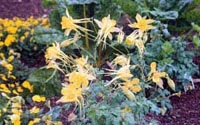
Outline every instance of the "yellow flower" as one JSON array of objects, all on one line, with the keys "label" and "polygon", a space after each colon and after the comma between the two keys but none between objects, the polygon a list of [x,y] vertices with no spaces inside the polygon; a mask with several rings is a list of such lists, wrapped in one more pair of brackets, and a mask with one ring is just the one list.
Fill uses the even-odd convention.
[{"label": "yellow flower", "polygon": [[21,86],[18,86],[17,89],[18,92],[23,92],[23,90]]},{"label": "yellow flower", "polygon": [[141,33],[142,31],[142,33],[151,29],[153,29],[155,28],[151,25],[149,25],[155,21],[151,19],[147,19],[144,17],[145,18],[141,17],[142,16],[138,14],[137,13],[136,18],[137,23],[130,24],[129,26],[133,28],[138,28]]},{"label": "yellow flower", "polygon": [[34,114],[39,112],[41,110],[35,106],[36,107],[33,107],[30,111],[31,114]]},{"label": "yellow flower", "polygon": [[14,56],[9,56],[9,58],[7,60],[8,62],[12,62],[14,60]]},{"label": "yellow flower", "polygon": [[79,88],[80,87],[86,88],[87,87],[89,83],[88,79],[87,74],[86,74],[79,72],[73,72],[69,74],[69,82],[72,83],[76,84]]},{"label": "yellow flower", "polygon": [[68,36],[72,30],[73,30],[80,34],[80,31],[85,32],[85,31],[89,31],[89,30],[85,28],[78,25],[76,24],[81,24],[85,23],[90,22],[90,19],[86,18],[82,19],[73,19],[69,14],[68,10],[66,8],[66,16],[64,16],[62,17],[62,21],[61,23],[62,29],[66,29],[65,32],[66,35]]},{"label": "yellow flower", "polygon": [[78,101],[83,99],[82,95],[82,91],[80,87],[79,89],[78,86],[74,84],[69,84],[69,85],[63,88],[62,87],[61,93],[63,96],[56,102],[76,102],[81,105],[80,101]]},{"label": "yellow flower", "polygon": [[0,84],[0,91],[7,93],[11,93],[11,92],[5,84]]},{"label": "yellow flower", "polygon": [[151,80],[156,83],[159,87],[163,89],[163,82],[162,78],[166,78],[168,82],[168,86],[169,85],[171,89],[175,90],[175,85],[173,81],[174,80],[171,80],[166,72],[160,72],[156,70],[156,66],[157,66],[156,62],[152,62],[150,65],[150,69],[151,68],[149,75],[148,73],[148,80],[149,80],[153,79]]},{"label": "yellow flower", "polygon": [[23,87],[29,89],[29,90],[32,94],[33,90],[33,87],[30,83],[29,81],[24,81],[22,84]]},{"label": "yellow flower", "polygon": [[129,89],[134,93],[140,92],[142,89],[140,85],[139,84],[140,80],[137,78],[132,79],[131,81],[129,80],[122,84]]},{"label": "yellow flower", "polygon": [[6,29],[8,33],[15,34],[17,32],[17,28],[15,27],[9,26],[11,27],[7,27],[7,29]]},{"label": "yellow flower", "polygon": [[75,60],[76,64],[82,67],[86,66],[87,64],[87,62],[88,58],[86,57],[87,58],[81,57],[76,59]]},{"label": "yellow flower", "polygon": [[125,66],[125,65],[129,65],[130,63],[130,58],[128,58],[123,55],[120,55],[116,57],[112,62],[113,63],[116,65]]},{"label": "yellow flower", "polygon": [[38,95],[34,95],[32,98],[33,101],[38,102],[42,102],[46,101],[46,98],[42,96]]},{"label": "yellow flower", "polygon": [[111,41],[112,39],[112,35],[111,33],[115,32],[119,32],[120,30],[119,28],[115,27],[116,23],[116,22],[115,20],[111,20],[110,17],[110,15],[107,15],[109,16],[103,18],[102,21],[100,21],[96,19],[94,19],[94,20],[100,29],[99,28],[98,34],[96,38],[97,42],[97,46],[98,45],[101,43],[103,43],[103,47],[107,46],[106,45],[106,40],[108,37]]},{"label": "yellow flower", "polygon": [[6,67],[8,71],[12,71],[13,69],[13,65],[9,64],[7,64]]},{"label": "yellow flower", "polygon": [[21,123],[20,116],[16,114],[14,114],[10,116],[11,121],[13,124],[14,125],[21,125]]},{"label": "yellow flower", "polygon": [[124,81],[126,81],[132,77],[133,76],[130,71],[130,65],[127,65],[122,67],[118,70],[113,70],[107,69],[107,70],[112,72],[108,73],[104,73],[107,75],[116,75],[109,83],[104,86],[106,86],[110,85],[112,83],[116,80],[120,79]]},{"label": "yellow flower", "polygon": [[47,68],[52,68],[57,69],[62,72],[64,73],[64,69],[63,71],[62,68],[59,67],[59,63],[55,62],[58,60],[59,60],[66,65],[70,65],[70,64],[72,61],[72,59],[62,51],[61,52],[60,45],[58,43],[54,43],[56,44],[53,44],[53,46],[47,48],[46,52],[45,53],[45,57],[47,64],[48,62]]},{"label": "yellow flower", "polygon": [[137,30],[134,31],[129,35],[126,37],[125,44],[129,46],[134,46],[136,42],[139,38],[139,35]]},{"label": "yellow flower", "polygon": [[17,39],[13,36],[15,35],[8,35],[5,40],[4,42],[5,46],[9,46]]},{"label": "yellow flower", "polygon": [[12,93],[16,95],[20,95],[19,94],[16,90],[12,90]]},{"label": "yellow flower", "polygon": [[28,125],[35,125],[35,124],[40,122],[40,118],[34,118],[33,120],[29,121]]},{"label": "yellow flower", "polygon": [[76,33],[74,37],[75,38],[68,39],[64,41],[60,44],[60,47],[66,47],[74,43],[79,40],[80,37],[79,37],[77,33]]}]

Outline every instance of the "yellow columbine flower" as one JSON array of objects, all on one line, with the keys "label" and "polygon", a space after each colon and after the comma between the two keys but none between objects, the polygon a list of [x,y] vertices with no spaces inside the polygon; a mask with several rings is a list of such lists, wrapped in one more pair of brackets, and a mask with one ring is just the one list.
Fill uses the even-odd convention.
[{"label": "yellow columbine flower", "polygon": [[30,110],[31,115],[32,114],[34,114],[39,112],[41,110],[35,106]]},{"label": "yellow columbine flower", "polygon": [[142,33],[151,29],[153,29],[155,28],[151,25],[149,25],[155,21],[151,19],[147,19],[144,17],[145,18],[141,17],[142,16],[138,14],[137,13],[136,18],[137,23],[130,24],[129,26],[133,28],[138,28],[141,33],[142,31]]},{"label": "yellow columbine flower", "polygon": [[115,76],[108,84],[104,85],[107,86],[114,82],[116,80],[120,79],[124,81],[126,81],[132,77],[133,76],[130,71],[130,65],[127,65],[122,67],[118,70],[113,70],[107,69],[107,70],[111,72],[109,73],[104,73],[107,75],[115,75]]},{"label": "yellow columbine flower", "polygon": [[79,72],[73,72],[69,74],[69,82],[72,83],[77,84],[77,86],[85,88],[87,87],[89,83],[88,79],[87,74],[86,74]]},{"label": "yellow columbine flower", "polygon": [[137,40],[138,42],[139,38],[138,31],[136,30],[131,33],[131,34],[126,37],[125,44],[129,46],[134,46]]},{"label": "yellow columbine flower", "polygon": [[130,58],[125,57],[127,56],[122,55],[118,55],[112,62],[114,65],[118,65],[123,66],[131,64],[130,63]]},{"label": "yellow columbine flower", "polygon": [[66,47],[74,43],[79,40],[80,37],[79,36],[77,32],[74,37],[75,38],[68,39],[64,41],[61,43],[60,42],[60,47]]},{"label": "yellow columbine flower", "polygon": [[140,80],[137,78],[132,79],[131,81],[129,80],[123,83],[123,85],[129,89],[134,93],[140,92],[142,89],[140,85],[139,84]]},{"label": "yellow columbine flower", "polygon": [[100,21],[96,19],[94,19],[94,20],[100,29],[99,28],[98,34],[96,38],[97,42],[97,46],[98,45],[101,43],[103,43],[103,47],[107,46],[106,45],[106,41],[108,37],[111,41],[112,39],[112,35],[111,33],[115,32],[119,32],[120,30],[119,28],[115,27],[116,23],[116,21],[111,19],[110,20],[110,15],[107,15],[109,16],[103,18],[102,21]]},{"label": "yellow columbine flower", "polygon": [[162,78],[166,78],[169,86],[170,86],[171,89],[175,90],[175,85],[173,81],[174,80],[171,80],[166,72],[160,72],[156,70],[156,66],[157,66],[156,62],[152,62],[150,65],[150,69],[151,68],[149,75],[148,73],[148,80],[149,80],[153,79],[151,80],[156,83],[159,87],[163,89],[163,82]]},{"label": "yellow columbine flower", "polygon": [[21,125],[21,123],[20,116],[16,114],[14,114],[10,116],[11,121],[13,124],[14,125]]},{"label": "yellow columbine flower", "polygon": [[69,14],[68,10],[66,8],[66,16],[64,16],[62,17],[62,21],[61,23],[62,29],[66,29],[65,32],[66,35],[68,36],[72,30],[73,30],[80,34],[80,31],[85,32],[85,31],[89,31],[89,30],[85,28],[78,25],[76,24],[82,24],[90,22],[90,19],[89,18],[79,19],[73,19]]},{"label": "yellow columbine flower", "polygon": [[61,93],[63,96],[56,102],[76,102],[81,105],[80,101],[83,100],[82,93],[82,89],[77,87],[77,85],[73,84],[69,84],[69,85],[63,88],[62,87]]},{"label": "yellow columbine flower", "polygon": [[32,98],[33,101],[38,102],[45,102],[46,100],[47,99],[43,96],[38,95],[34,95]]}]

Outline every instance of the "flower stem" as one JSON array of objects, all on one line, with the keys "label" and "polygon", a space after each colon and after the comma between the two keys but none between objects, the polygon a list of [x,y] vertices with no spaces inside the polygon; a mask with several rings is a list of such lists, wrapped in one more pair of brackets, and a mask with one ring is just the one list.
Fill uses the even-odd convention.
[{"label": "flower stem", "polygon": [[[86,48],[89,49],[89,44],[88,33],[89,32],[85,31],[85,36]],[[83,14],[84,18],[87,18],[86,9],[86,5],[84,3],[83,8]],[[84,23],[84,26],[87,30],[88,27],[87,23]]]}]

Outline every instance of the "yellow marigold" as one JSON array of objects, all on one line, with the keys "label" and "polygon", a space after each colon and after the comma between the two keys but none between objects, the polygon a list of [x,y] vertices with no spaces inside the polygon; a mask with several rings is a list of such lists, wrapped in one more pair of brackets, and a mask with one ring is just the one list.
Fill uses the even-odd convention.
[{"label": "yellow marigold", "polygon": [[32,98],[33,101],[38,102],[45,102],[46,100],[47,99],[43,96],[38,95],[34,95]]},{"label": "yellow marigold", "polygon": [[34,107],[30,110],[31,115],[32,114],[34,114],[39,112],[40,110],[41,109],[36,107],[36,106]]},{"label": "yellow marigold", "polygon": [[21,86],[18,86],[17,88],[17,92],[23,92],[23,90]]},{"label": "yellow marigold", "polygon": [[15,27],[9,26],[11,27],[7,27],[7,29],[6,29],[8,33],[15,34],[16,34],[17,30],[17,28]]},{"label": "yellow marigold", "polygon": [[154,29],[155,28],[151,25],[149,25],[155,21],[151,19],[147,19],[144,17],[145,18],[141,17],[142,16],[138,14],[137,13],[136,18],[137,23],[130,24],[129,26],[133,28],[138,28],[140,32],[144,32],[150,30],[150,29]]},{"label": "yellow marigold", "polygon": [[14,56],[9,56],[7,60],[8,62],[12,62],[14,60]]},{"label": "yellow marigold", "polygon": [[32,94],[33,90],[33,85],[31,85],[29,81],[24,81],[22,84],[23,87],[27,89],[29,89],[29,90]]},{"label": "yellow marigold", "polygon": [[5,46],[9,46],[17,39],[13,36],[15,35],[8,35],[5,40],[4,42]]},{"label": "yellow marigold", "polygon": [[35,125],[35,124],[40,122],[40,118],[34,118],[33,120],[29,121],[28,125]]},{"label": "yellow marigold", "polygon": [[6,64],[5,67],[8,71],[12,71],[13,69],[13,65],[11,64]]},{"label": "yellow marigold", "polygon": [[12,90],[12,93],[16,95],[20,95],[19,94],[16,90]]},{"label": "yellow marigold", "polygon": [[11,93],[11,92],[5,84],[0,84],[0,91],[7,93]]}]

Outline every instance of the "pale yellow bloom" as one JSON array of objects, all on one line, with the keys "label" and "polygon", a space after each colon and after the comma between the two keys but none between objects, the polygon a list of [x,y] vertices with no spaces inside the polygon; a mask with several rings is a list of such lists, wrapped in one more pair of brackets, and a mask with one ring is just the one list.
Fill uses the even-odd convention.
[{"label": "pale yellow bloom", "polygon": [[128,80],[126,82],[122,83],[122,84],[134,93],[140,92],[142,89],[140,85],[139,84],[140,80],[137,78],[133,78],[135,79],[130,80],[132,81]]},{"label": "pale yellow bloom", "polygon": [[130,58],[125,57],[127,56],[122,55],[118,55],[112,62],[114,65],[118,65],[123,66],[131,64],[130,63]]},{"label": "pale yellow bloom", "polygon": [[76,102],[81,105],[80,101],[83,100],[82,93],[82,89],[80,88],[75,84],[69,84],[69,85],[63,88],[62,87],[61,94],[63,95],[57,102],[57,103],[60,102]]},{"label": "pale yellow bloom", "polygon": [[80,37],[79,37],[77,33],[76,34],[74,37],[75,38],[68,39],[60,43],[60,47],[66,47],[78,41]]},{"label": "pale yellow bloom", "polygon": [[108,37],[111,41],[112,39],[112,35],[111,33],[115,32],[119,32],[120,30],[119,28],[115,27],[116,23],[116,21],[111,19],[110,20],[110,15],[107,15],[109,16],[103,18],[102,21],[100,21],[96,19],[94,19],[94,20],[100,29],[99,28],[98,34],[96,38],[97,42],[97,46],[98,45],[101,43],[103,43],[103,47],[107,46],[106,45],[106,41]]},{"label": "pale yellow bloom", "polygon": [[137,13],[136,18],[137,23],[130,24],[129,26],[133,28],[138,28],[141,33],[142,31],[142,33],[151,29],[153,29],[155,28],[151,25],[149,25],[155,21],[151,19],[147,19],[144,17],[145,18],[141,17],[142,16],[138,14]]},{"label": "pale yellow bloom", "polygon": [[88,79],[87,74],[86,74],[79,72],[73,72],[69,74],[69,82],[72,83],[77,84],[80,88],[82,85],[83,88],[87,87],[89,83]]},{"label": "pale yellow bloom", "polygon": [[62,21],[61,23],[62,29],[65,29],[65,34],[68,36],[72,30],[73,30],[80,34],[82,32],[89,31],[89,30],[85,28],[78,25],[78,24],[82,24],[90,22],[90,19],[89,18],[79,19],[73,19],[69,14],[68,10],[66,8],[66,16],[64,16],[62,17]]},{"label": "pale yellow bloom", "polygon": [[110,84],[119,79],[125,81],[126,81],[132,77],[133,76],[130,71],[130,65],[127,65],[122,67],[118,70],[113,70],[107,69],[107,70],[111,72],[109,73],[104,73],[107,75],[112,76],[110,75],[115,75],[115,76],[109,83],[104,86],[106,86],[110,85]]},{"label": "pale yellow bloom", "polygon": [[160,72],[156,70],[156,66],[157,66],[156,62],[152,62],[150,65],[150,69],[151,68],[149,75],[148,73],[148,80],[151,80],[156,83],[159,87],[163,89],[163,82],[162,78],[166,78],[168,82],[168,86],[169,85],[171,89],[175,90],[175,85],[173,81],[174,80],[171,80],[166,72]]}]

